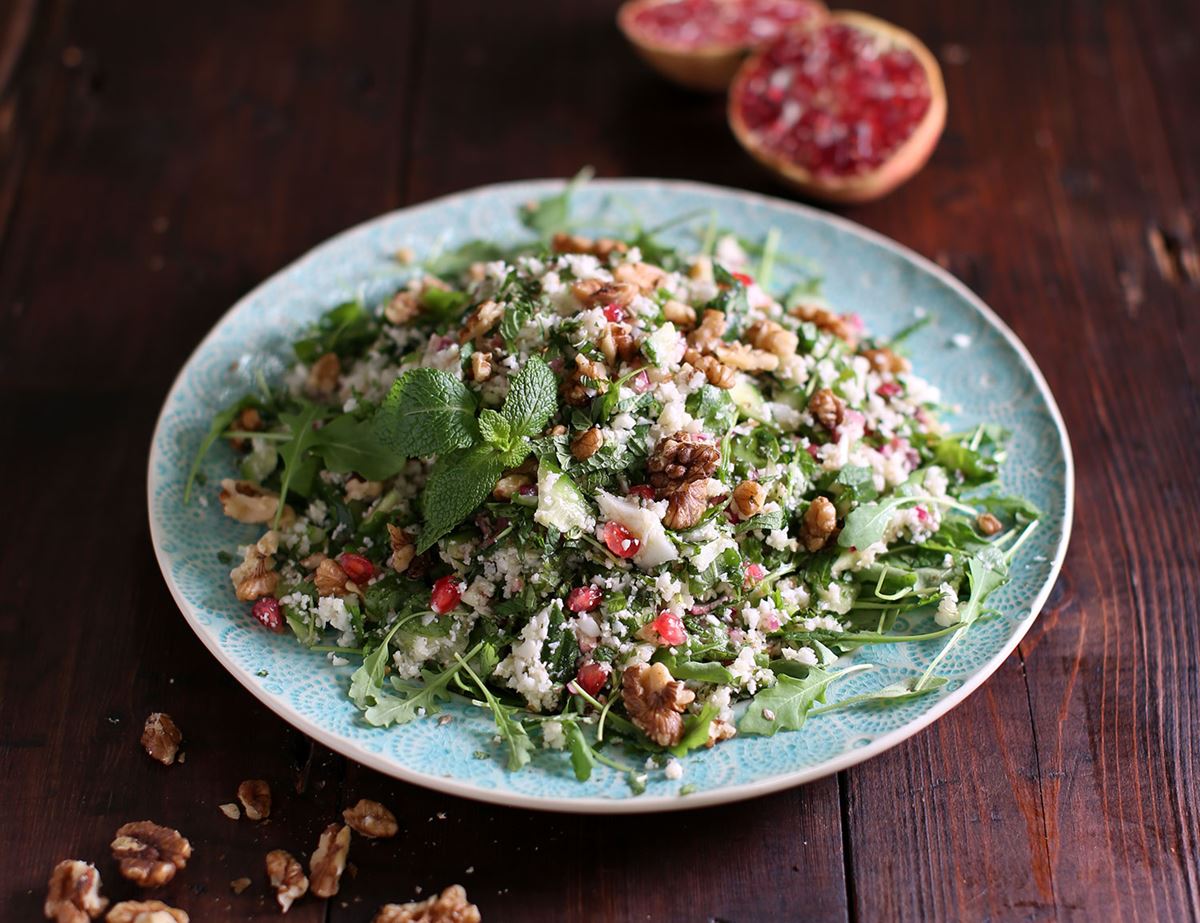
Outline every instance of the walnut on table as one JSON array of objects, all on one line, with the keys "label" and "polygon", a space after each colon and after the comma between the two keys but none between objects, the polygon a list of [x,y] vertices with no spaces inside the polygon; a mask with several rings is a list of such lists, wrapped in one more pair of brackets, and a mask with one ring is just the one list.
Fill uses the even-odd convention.
[{"label": "walnut on table", "polygon": [[367,799],[360,799],[355,805],[343,811],[343,819],[355,832],[368,838],[388,838],[396,835],[399,829],[398,823],[393,813],[379,802]]},{"label": "walnut on table", "polygon": [[652,665],[636,664],[626,668],[622,676],[622,699],[632,722],[658,744],[665,747],[673,746],[679,742],[683,733],[683,712],[695,697],[694,693],[672,677],[667,667],[660,662]]},{"label": "walnut on table", "polygon": [[140,742],[150,757],[165,765],[171,765],[175,762],[183,736],[179,728],[167,713],[155,712],[150,714],[146,720]]},{"label": "walnut on table", "polygon": [[147,901],[124,901],[114,905],[105,918],[106,923],[189,923],[189,915],[184,911],[157,900]]},{"label": "walnut on table", "polygon": [[83,861],[71,859],[62,861],[55,865],[49,880],[47,896],[44,905],[45,917],[58,923],[84,923],[99,916],[108,904],[108,900],[100,896],[101,878],[95,867]]},{"label": "walnut on table", "polygon": [[293,903],[308,891],[309,881],[303,872],[302,866],[288,851],[276,849],[269,852],[265,860],[267,874],[270,885],[275,891],[276,899],[282,913],[287,913]]},{"label": "walnut on table", "polygon": [[119,828],[111,845],[112,852],[122,876],[143,888],[158,887],[172,880],[178,870],[183,869],[192,853],[190,842],[177,831],[149,821],[139,821],[126,824]]},{"label": "walnut on table", "polygon": [[315,896],[326,898],[336,895],[339,889],[340,879],[345,869],[351,838],[351,828],[334,823],[327,826],[320,836],[318,846],[310,858],[309,870],[311,891]]},{"label": "walnut on table", "polygon": [[240,783],[237,790],[237,796],[245,812],[246,817],[251,820],[262,820],[269,817],[272,803],[271,791],[269,785],[265,780],[257,779],[248,779]]},{"label": "walnut on table", "polygon": [[481,915],[476,905],[469,902],[465,889],[459,885],[452,885],[443,890],[441,894],[432,897],[424,901],[401,904],[387,904],[380,909],[371,923],[481,923]]}]

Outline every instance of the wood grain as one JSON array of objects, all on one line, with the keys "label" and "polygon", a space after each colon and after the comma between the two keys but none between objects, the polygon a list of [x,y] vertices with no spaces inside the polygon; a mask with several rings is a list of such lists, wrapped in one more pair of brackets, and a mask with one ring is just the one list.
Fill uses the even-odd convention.
[{"label": "wood grain", "polygon": [[[290,919],[367,921],[381,902],[421,896],[459,880],[490,920],[1200,920],[1197,654],[1200,408],[1195,343],[1200,332],[1200,98],[1200,7],[1184,0],[988,5],[879,0],[865,6],[919,33],[943,60],[951,104],[946,136],[929,167],[890,198],[846,213],[945,264],[981,294],[1031,347],[1063,408],[1078,460],[1076,532],[1061,582],[1017,655],[959,709],[887,755],[807,787],[735,806],[660,818],[613,819],[531,814],[445,797],[387,779],[313,745],[265,710],[213,661],[180,619],[155,567],[145,523],[143,468],[155,413],[174,373],[215,318],[255,283],[330,234],[380,211],[481,183],[577,171],[690,178],[781,194],[724,129],[722,101],[668,87],[629,54],[611,23],[615,2],[223,3],[186,8],[133,0],[118,5],[16,2],[0,12],[0,421],[9,437],[0,456],[9,525],[0,560],[0,754],[0,919],[37,919],[50,866],[67,855],[97,860],[113,897],[131,897],[105,856],[118,825],[143,816],[180,826],[194,841],[196,857],[164,894],[200,920],[275,918],[261,872],[262,854],[277,846],[307,857],[322,826],[359,797],[379,798],[399,815],[399,838],[353,846],[354,874],[334,901],[298,903]],[[185,730],[187,763],[166,769],[149,762],[136,743],[147,712],[168,710]],[[269,823],[231,822],[218,810],[245,777],[267,778],[277,801]],[[236,897],[227,883],[245,875],[255,886]]]}]

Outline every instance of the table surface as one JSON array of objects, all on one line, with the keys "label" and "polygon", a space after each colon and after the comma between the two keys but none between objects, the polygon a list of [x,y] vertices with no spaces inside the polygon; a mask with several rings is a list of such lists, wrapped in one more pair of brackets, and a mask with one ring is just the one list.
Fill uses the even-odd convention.
[{"label": "table surface", "polygon": [[[51,865],[66,856],[96,860],[112,896],[131,897],[106,854],[115,827],[147,816],[185,829],[197,853],[163,895],[200,921],[276,917],[261,876],[264,852],[279,845],[307,855],[321,827],[360,796],[380,799],[399,815],[401,836],[352,849],[356,873],[331,903],[308,899],[292,909],[291,920],[367,921],[378,905],[462,881],[489,920],[1195,920],[1200,918],[1200,684],[1198,662],[1199,401],[1200,267],[1194,224],[1200,195],[1200,5],[1188,0],[984,4],[906,0],[862,4],[921,34],[943,61],[951,105],[947,131],[928,169],[887,200],[844,213],[939,261],[986,299],[1030,347],[1062,406],[1078,462],[1078,502],[1073,543],[1055,593],[1017,653],[960,708],[884,756],[802,788],[728,807],[644,819],[536,815],[455,799],[389,780],[315,745],[258,704],[202,647],[176,610],[153,561],[142,482],[152,423],[174,373],[205,332],[239,295],[326,237],[377,213],[463,188],[505,179],[569,175],[588,162],[603,176],[678,176],[783,195],[734,144],[719,99],[689,95],[661,82],[631,55],[613,26],[613,2],[435,2],[104,4],[14,0],[0,11],[0,464],[7,492],[0,575],[0,918],[36,920]],[[149,711],[169,711],[185,731],[187,763],[167,769],[149,761],[137,741]],[[265,826],[227,820],[217,808],[247,776],[270,780],[278,807]],[[256,885],[235,897],[228,882],[245,875]]]}]

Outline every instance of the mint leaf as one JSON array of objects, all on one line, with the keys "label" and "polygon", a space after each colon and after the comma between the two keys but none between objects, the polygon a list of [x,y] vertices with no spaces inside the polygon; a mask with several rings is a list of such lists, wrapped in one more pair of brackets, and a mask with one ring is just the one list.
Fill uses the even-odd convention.
[{"label": "mint leaf", "polygon": [[461,449],[440,457],[432,469],[422,497],[425,522],[417,547],[417,554],[422,553],[466,518],[487,496],[494,487],[505,467],[504,461],[491,446],[484,445],[468,449]]},{"label": "mint leaf", "polygon": [[272,528],[277,528],[281,517],[288,492],[293,480],[297,478],[306,463],[306,453],[316,440],[313,424],[323,411],[318,405],[308,404],[296,413],[280,413],[280,420],[290,429],[291,440],[280,447],[280,454],[283,464],[279,499]]},{"label": "mint leaf", "polygon": [[740,733],[772,736],[779,730],[797,730],[802,727],[810,711],[819,703],[824,701],[824,696],[830,684],[839,677],[845,675],[845,670],[834,673],[828,672],[817,667],[811,667],[805,679],[797,679],[787,675],[778,675],[776,684],[760,691],[750,703],[746,712],[738,723]]},{"label": "mint leaf", "polygon": [[476,399],[464,383],[442,370],[429,368],[417,368],[409,371],[397,379],[375,418],[380,441],[405,457],[415,457],[442,453],[474,444],[478,438],[478,428],[475,421]]},{"label": "mint leaf", "polygon": [[509,390],[502,413],[509,422],[514,436],[532,436],[540,433],[557,408],[557,381],[555,375],[543,359],[536,355],[531,357],[523,368],[511,379]]},{"label": "mint leaf", "polygon": [[325,467],[337,473],[356,472],[368,480],[381,481],[394,475],[404,468],[405,456],[386,445],[380,436],[379,428],[373,420],[360,421],[347,413],[329,422],[315,433],[314,448],[324,459]]},{"label": "mint leaf", "polygon": [[481,412],[478,422],[479,431],[483,440],[503,452],[509,448],[512,440],[512,429],[508,419],[495,410],[485,409]]}]

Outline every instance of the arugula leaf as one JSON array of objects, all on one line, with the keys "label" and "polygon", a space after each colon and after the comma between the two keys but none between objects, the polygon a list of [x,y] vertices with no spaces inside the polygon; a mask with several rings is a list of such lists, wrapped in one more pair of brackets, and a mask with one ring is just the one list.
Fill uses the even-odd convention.
[{"label": "arugula leaf", "polygon": [[519,211],[520,222],[527,228],[544,237],[548,237],[556,231],[562,231],[568,227],[569,221],[571,198],[577,186],[588,181],[594,173],[591,167],[584,167],[569,181],[561,192],[537,201],[522,205]]},{"label": "arugula leaf", "polygon": [[314,443],[316,437],[312,425],[324,411],[320,406],[310,403],[303,406],[299,412],[293,413],[286,412],[280,414],[280,420],[290,429],[291,439],[280,447],[280,454],[283,464],[278,504],[272,528],[277,528],[282,514],[289,489],[301,466],[306,461],[305,456]]},{"label": "arugula leaf", "polygon": [[307,335],[294,344],[294,352],[300,361],[310,363],[326,353],[333,352],[343,356],[357,352],[374,340],[376,334],[374,318],[360,301],[355,300],[343,303],[325,312],[309,330]]},{"label": "arugula leaf", "polygon": [[[417,718],[436,713],[440,710],[439,701],[449,701],[450,695],[445,689],[461,668],[461,664],[448,668],[440,673],[425,670],[421,670],[424,686],[404,682],[394,677],[390,680],[394,688],[405,694],[401,697],[382,692],[375,693],[376,704],[366,709],[364,716],[367,722],[378,727],[406,724]],[[424,715],[418,713],[423,709]]]},{"label": "arugula leaf", "polygon": [[242,410],[254,402],[247,397],[237,403],[221,411],[215,415],[208,431],[203,438],[194,458],[187,477],[183,498],[184,505],[189,502],[192,489],[197,477],[201,464],[212,446]]},{"label": "arugula leaf", "polygon": [[998,472],[998,466],[995,459],[977,450],[971,448],[960,440],[946,438],[937,442],[933,449],[936,462],[948,471],[959,475],[965,484],[980,485],[994,480]]},{"label": "arugula leaf", "polygon": [[455,249],[439,253],[424,262],[424,268],[429,274],[441,278],[451,278],[459,276],[466,272],[472,264],[479,262],[489,262],[506,257],[508,252],[496,244],[485,240],[476,239],[467,241]]},{"label": "arugula leaf", "polygon": [[811,714],[823,713],[844,708],[862,706],[883,706],[911,701],[943,687],[950,681],[945,677],[933,677],[922,687],[918,677],[909,677],[868,693],[848,697],[841,700],[812,710]]},{"label": "arugula leaf", "polygon": [[833,483],[839,488],[838,498],[846,500],[850,503],[863,503],[874,499],[879,495],[875,486],[873,469],[864,466],[846,465],[838,473]]},{"label": "arugula leaf", "polygon": [[508,746],[509,754],[507,768],[511,771],[518,771],[530,761],[533,745],[523,722],[520,718],[514,718],[517,709],[501,704],[470,666],[467,660],[456,654],[460,666],[464,668],[484,697],[486,703],[492,711],[497,730]]},{"label": "arugula leaf", "polygon": [[1041,511],[1029,501],[1021,497],[1009,495],[995,495],[972,498],[970,502],[978,508],[994,513],[1007,514],[1016,518],[1022,518],[1033,521],[1041,517]]},{"label": "arugula leaf", "polygon": [[381,439],[378,427],[373,420],[357,420],[352,414],[345,414],[334,419],[315,432],[314,450],[322,456],[326,468],[337,473],[356,472],[368,480],[381,481],[394,475],[404,468],[405,456],[395,451]]},{"label": "arugula leaf", "polygon": [[512,378],[502,412],[511,425],[513,436],[532,436],[541,432],[549,419],[557,409],[557,380],[553,372],[540,356],[535,355],[530,357],[524,367]]},{"label": "arugula leaf", "polygon": [[478,439],[478,427],[475,420],[476,398],[463,382],[441,369],[417,368],[407,372],[396,380],[375,419],[379,441],[407,458],[441,453],[473,445]]},{"label": "arugula leaf", "polygon": [[595,756],[577,723],[572,720],[565,720],[561,722],[566,735],[572,766],[578,781],[584,782],[589,779],[596,762]]},{"label": "arugula leaf", "polygon": [[919,499],[911,496],[898,495],[876,502],[864,503],[853,510],[847,515],[844,527],[838,538],[838,545],[845,548],[863,549],[882,540],[894,512],[903,504],[915,502]]},{"label": "arugula leaf", "polygon": [[685,729],[679,743],[670,748],[670,752],[677,757],[681,757],[691,750],[707,743],[709,737],[711,721],[718,715],[718,709],[716,705],[708,702],[699,714],[688,716],[685,720]]},{"label": "arugula leaf", "polygon": [[750,703],[746,712],[738,723],[738,730],[743,733],[772,736],[779,730],[799,730],[803,725],[808,715],[818,703],[823,702],[828,687],[837,679],[856,669],[852,668],[836,672],[829,672],[817,667],[810,667],[807,677],[799,679],[786,675],[778,675],[776,684],[758,692]]},{"label": "arugula leaf", "polygon": [[491,446],[483,445],[468,449],[459,449],[438,459],[431,472],[422,497],[422,503],[425,522],[417,547],[417,554],[422,553],[466,518],[490,493],[506,466],[504,459],[497,454]]}]

